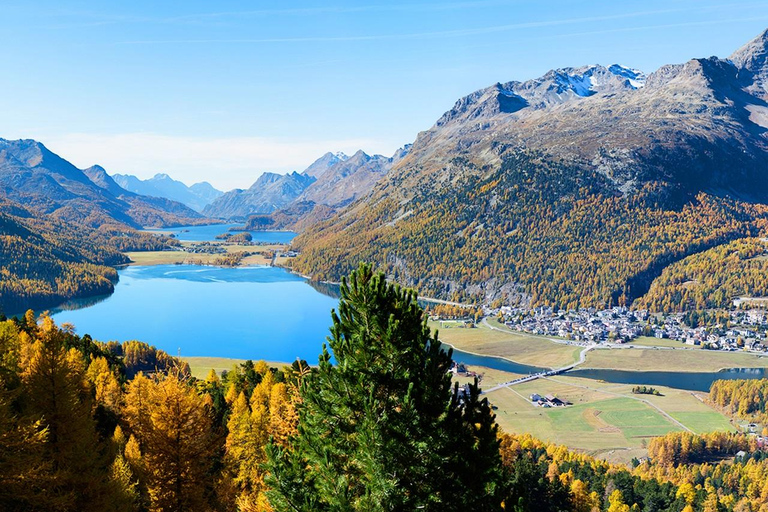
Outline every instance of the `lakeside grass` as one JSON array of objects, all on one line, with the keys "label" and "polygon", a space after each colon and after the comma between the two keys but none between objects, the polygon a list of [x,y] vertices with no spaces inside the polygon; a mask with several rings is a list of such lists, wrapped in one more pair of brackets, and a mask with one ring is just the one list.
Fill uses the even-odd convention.
[{"label": "lakeside grass", "polygon": [[450,327],[440,326],[439,322],[429,321],[430,329],[438,330],[440,340],[453,346],[459,350],[486,355],[505,357],[519,363],[542,367],[561,367],[578,361],[581,347],[563,344],[555,343],[543,337],[493,330],[482,324],[478,324],[476,328],[467,328],[455,326]]},{"label": "lakeside grass", "polygon": [[[697,433],[719,430],[734,431],[728,418],[701,401],[707,394],[656,386],[663,396],[631,394],[632,385],[608,383],[576,377],[559,376],[499,389],[485,395],[496,408],[496,419],[503,431],[518,433],[530,433],[544,440],[567,446],[613,462],[627,464],[633,458],[647,455],[646,446],[648,438],[683,429],[675,420]],[[533,406],[527,398],[533,393],[554,395],[573,403],[569,407],[548,409]],[[484,378],[482,386],[489,389],[498,382],[505,382],[515,377],[498,371],[492,382]],[[470,368],[482,374],[488,370],[480,367]],[[661,411],[671,416],[672,420],[665,416]]]},{"label": "lakeside grass", "polygon": [[[241,359],[217,357],[186,357],[182,356],[181,359],[189,364],[192,376],[199,379],[205,379],[211,369],[215,370],[220,376],[223,371],[230,371],[235,365],[239,365],[246,362],[246,359]],[[291,363],[267,361],[267,364],[271,367],[279,368],[290,365]],[[252,360],[255,362],[259,360]]]},{"label": "lakeside grass", "polygon": [[[223,254],[192,253],[181,251],[140,251],[123,253],[131,260],[131,265],[138,265],[147,266],[151,265],[182,264],[196,262],[201,262],[205,264],[211,264]],[[285,249],[283,244],[250,246],[239,244],[227,244],[223,246],[229,254],[241,252],[256,252],[256,254],[244,257],[241,261],[241,265],[269,265],[272,260],[263,254],[267,252]],[[182,246],[189,247],[195,246],[196,242],[183,242]]]},{"label": "lakeside grass", "polygon": [[627,348],[608,349],[598,348],[587,353],[586,362],[578,368],[612,369],[634,371],[711,372],[715,372],[725,368],[761,368],[768,367],[768,357],[742,352],[724,352],[704,350],[674,349],[637,349]]}]

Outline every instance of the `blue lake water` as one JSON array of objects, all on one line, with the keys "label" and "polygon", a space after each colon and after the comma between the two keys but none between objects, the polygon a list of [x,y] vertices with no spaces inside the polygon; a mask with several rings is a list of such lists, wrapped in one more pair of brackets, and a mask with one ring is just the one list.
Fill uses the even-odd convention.
[{"label": "blue lake water", "polygon": [[480,366],[513,373],[525,375],[537,373],[548,370],[550,368],[545,368],[522,364],[500,357],[486,356],[469,353],[454,349],[453,354],[453,360],[468,365]]},{"label": "blue lake water", "polygon": [[601,380],[609,382],[639,385],[656,385],[695,391],[708,391],[715,380],[754,379],[768,378],[765,368],[732,368],[714,372],[641,372],[605,369],[590,369],[576,370],[566,373],[570,376]]},{"label": "blue lake water", "polygon": [[73,324],[79,334],[88,334],[100,341],[142,340],[175,355],[179,352],[184,356],[213,356],[290,362],[299,357],[315,364],[331,325],[330,310],[337,306],[338,300],[318,292],[302,278],[277,267],[249,267],[229,268],[187,265],[130,266],[119,271],[120,279],[113,294],[98,301],[76,302],[63,306],[81,309],[61,309],[54,312],[54,318],[59,323],[68,322]]},{"label": "blue lake water", "polygon": [[[100,341],[142,340],[175,355],[194,356],[210,356],[290,362],[299,357],[315,364],[331,325],[330,310],[338,304],[338,287],[308,281],[283,269],[274,267],[250,267],[228,268],[188,265],[129,266],[119,271],[120,278],[113,295],[72,302],[53,312],[56,322],[72,322],[79,334],[88,334]],[[707,373],[669,372],[636,372],[605,369],[572,370],[568,375],[620,383],[643,385],[660,385],[683,389],[707,391],[715,379],[768,378],[767,369],[736,369]],[[454,360],[471,365],[487,367],[519,374],[537,373],[544,369],[496,357],[454,351]],[[173,228],[180,240],[209,241],[237,224]],[[291,232],[251,232],[255,240],[287,243],[296,235]]]},{"label": "blue lake water", "polygon": [[[237,232],[230,232],[230,228],[242,227],[244,224],[213,224],[215,225],[195,226],[185,226],[170,228],[165,228],[158,230],[146,230],[152,232],[172,233],[179,241],[214,241],[216,236],[229,232],[234,234]],[[297,234],[289,231],[248,231],[252,236],[254,241],[272,243],[289,243]]]}]

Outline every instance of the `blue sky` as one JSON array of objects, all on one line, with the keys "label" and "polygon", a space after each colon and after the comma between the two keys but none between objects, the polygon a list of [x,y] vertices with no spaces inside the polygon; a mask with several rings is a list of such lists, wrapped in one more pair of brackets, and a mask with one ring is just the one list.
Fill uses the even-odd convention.
[{"label": "blue sky", "polygon": [[768,0],[736,2],[697,0],[591,1],[587,0],[513,1],[498,0],[281,2],[211,1],[160,2],[136,0],[129,2],[4,1],[0,7],[0,42],[3,63],[0,80],[0,138],[34,138],[81,167],[99,163],[110,172],[131,173],[145,178],[162,171],[189,183],[206,179],[222,189],[249,186],[261,172],[300,170],[326,151],[364,151],[390,154],[428,127],[461,96],[496,82],[534,78],[552,68],[597,63],[619,63],[651,72],[663,64],[716,55],[724,57],[768,27]]}]

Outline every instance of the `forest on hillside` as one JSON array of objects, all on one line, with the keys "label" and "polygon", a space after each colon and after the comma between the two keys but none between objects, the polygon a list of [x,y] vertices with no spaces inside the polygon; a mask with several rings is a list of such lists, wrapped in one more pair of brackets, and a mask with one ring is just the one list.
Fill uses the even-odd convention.
[{"label": "forest on hillside", "polygon": [[69,299],[95,296],[111,293],[118,276],[114,266],[130,262],[121,251],[140,250],[164,250],[179,244],[177,240],[140,232],[112,224],[95,230],[76,223],[64,222],[53,217],[33,212],[11,202],[0,200],[0,310],[9,313],[22,312],[29,308],[38,309],[53,307]]},{"label": "forest on hillside", "polygon": [[[295,239],[293,244],[302,252],[292,265],[296,270],[322,280],[336,281],[355,267],[358,261],[371,261],[381,266],[392,280],[420,289],[426,295],[455,301],[478,302],[505,296],[512,300],[527,300],[532,306],[549,305],[567,309],[592,306],[626,305],[646,293],[652,281],[668,266],[685,257],[737,239],[756,235],[765,231],[766,207],[704,192],[689,193],[659,182],[648,182],[628,196],[617,192],[606,175],[527,151],[508,156],[499,169],[482,175],[477,172],[458,172],[455,181],[438,188],[416,188],[407,203],[385,197],[345,215],[316,225]],[[452,165],[457,169],[470,164],[456,157]]]},{"label": "forest on hillside", "polygon": [[730,308],[737,297],[768,297],[768,243],[762,238],[746,238],[733,241],[687,257],[665,268],[650,288],[649,292],[638,301],[637,306],[656,311],[667,312],[702,311],[715,308]]},{"label": "forest on hillside", "polygon": [[713,383],[710,392],[710,398],[711,402],[729,414],[741,419],[764,424],[768,423],[768,379],[740,379],[738,380],[718,380]]},{"label": "forest on hillside", "polygon": [[331,314],[331,337],[314,368],[301,361],[280,369],[248,361],[221,375],[211,372],[206,379],[193,379],[182,362],[141,342],[102,343],[74,334],[72,326],[57,326],[47,315],[0,321],[0,509],[16,511],[186,511],[459,510],[574,511],[729,511],[762,510],[768,502],[768,460],[751,459],[739,463],[709,461],[732,457],[736,450],[752,449],[752,441],[739,434],[671,434],[650,442],[651,459],[627,469],[530,437],[499,432],[490,405],[475,386],[460,390],[450,384],[451,351],[445,352],[427,325],[415,293],[386,282],[384,276],[363,265],[342,284],[339,308]]}]

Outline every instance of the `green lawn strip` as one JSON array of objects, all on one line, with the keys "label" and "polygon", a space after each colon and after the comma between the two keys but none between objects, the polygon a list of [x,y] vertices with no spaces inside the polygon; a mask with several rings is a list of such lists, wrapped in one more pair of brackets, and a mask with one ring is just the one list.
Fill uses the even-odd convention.
[{"label": "green lawn strip", "polygon": [[735,431],[735,428],[725,416],[713,410],[708,411],[690,412],[668,412],[671,416],[685,425],[696,433],[700,433],[718,431]]},{"label": "green lawn strip", "polygon": [[662,347],[683,348],[695,350],[700,350],[702,346],[695,346],[687,345],[679,340],[665,339],[642,336],[630,341],[631,345],[658,347]]}]

